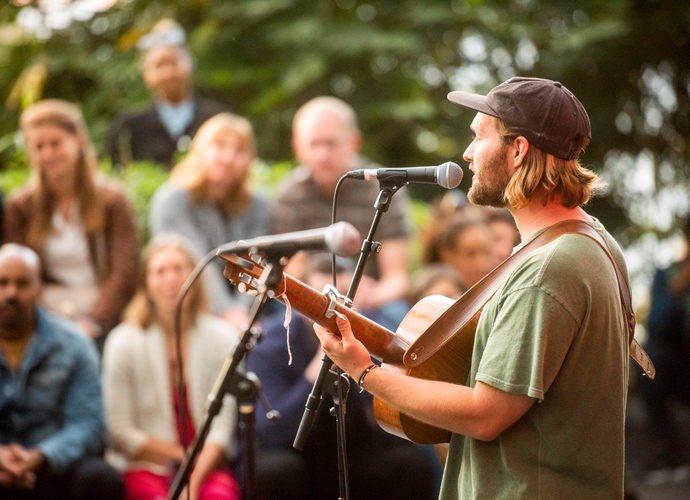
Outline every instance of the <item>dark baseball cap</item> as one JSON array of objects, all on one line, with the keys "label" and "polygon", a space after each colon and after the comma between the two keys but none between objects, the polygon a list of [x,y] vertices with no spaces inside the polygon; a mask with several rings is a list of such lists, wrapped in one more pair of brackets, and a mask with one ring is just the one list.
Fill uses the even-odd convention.
[{"label": "dark baseball cap", "polygon": [[591,125],[585,109],[578,99],[560,82],[538,78],[514,77],[495,87],[485,96],[462,91],[453,91],[448,94],[449,100],[464,107],[499,118],[509,127],[541,150],[562,159],[569,160],[577,158],[582,151],[584,137],[591,140]]}]

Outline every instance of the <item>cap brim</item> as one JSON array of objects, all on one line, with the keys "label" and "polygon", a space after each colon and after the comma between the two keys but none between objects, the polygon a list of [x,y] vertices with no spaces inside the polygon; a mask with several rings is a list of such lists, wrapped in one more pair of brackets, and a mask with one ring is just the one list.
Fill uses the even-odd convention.
[{"label": "cap brim", "polygon": [[490,115],[495,117],[499,117],[496,111],[489,106],[486,101],[486,96],[471,93],[462,91],[452,91],[447,96],[448,100],[459,105],[475,111]]}]

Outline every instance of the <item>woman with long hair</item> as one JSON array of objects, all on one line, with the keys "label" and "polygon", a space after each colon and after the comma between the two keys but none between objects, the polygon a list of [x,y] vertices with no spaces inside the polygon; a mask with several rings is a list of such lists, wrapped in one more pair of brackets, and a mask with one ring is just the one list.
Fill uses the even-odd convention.
[{"label": "woman with long hair", "polygon": [[[177,466],[181,463],[203,416],[207,396],[212,390],[227,356],[235,348],[237,335],[228,323],[207,313],[208,298],[200,280],[193,285],[183,303],[181,314],[180,353],[178,352],[174,325],[178,294],[196,264],[195,251],[184,237],[170,233],[155,236],[144,250],[136,294],[125,311],[123,323],[114,329],[106,342],[103,359],[104,397],[109,438],[108,460],[123,472],[128,500],[150,500],[166,497]],[[233,449],[236,407],[234,399],[226,395],[221,412],[215,417],[191,477],[189,497],[193,500],[232,500],[240,498],[239,488],[229,467]],[[184,368],[181,381],[178,370],[179,354]]]},{"label": "woman with long hair", "polygon": [[[250,167],[256,156],[254,136],[250,123],[245,118],[228,113],[221,113],[206,121],[196,134],[187,157],[173,169],[170,182],[160,187],[152,199],[150,213],[150,227],[152,234],[175,232],[186,236],[195,246],[198,252],[203,254],[224,243],[263,235],[268,232],[268,199],[252,190],[250,186]],[[236,293],[222,274],[223,264],[216,261],[216,266],[208,277],[211,287],[213,312],[238,325],[242,324],[247,318],[247,306],[249,298]]]},{"label": "woman with long hair", "polygon": [[27,154],[32,169],[30,181],[10,195],[5,212],[4,241],[19,243],[33,248],[41,258],[45,284],[44,301],[48,308],[76,320],[91,337],[98,338],[119,322],[122,311],[132,296],[138,260],[137,227],[133,209],[120,184],[97,174],[97,161],[82,114],[73,104],[58,99],[47,99],[35,103],[22,113],[19,126],[24,135]]}]

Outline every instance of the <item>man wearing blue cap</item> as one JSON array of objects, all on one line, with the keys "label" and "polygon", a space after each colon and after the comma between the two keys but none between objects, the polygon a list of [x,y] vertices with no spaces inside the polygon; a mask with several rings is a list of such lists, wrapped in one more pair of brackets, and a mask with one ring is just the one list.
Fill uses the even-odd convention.
[{"label": "man wearing blue cap", "polygon": [[[628,375],[629,332],[615,268],[601,247],[587,236],[569,233],[533,250],[512,272],[484,308],[477,328],[467,386],[414,378],[398,372],[373,369],[367,350],[354,336],[347,319],[338,320],[342,338],[315,325],[325,352],[366,390],[412,417],[452,432],[441,493],[442,499],[614,499],[623,497],[624,455],[624,422]],[[463,155],[474,175],[468,198],[474,204],[509,208],[516,222],[524,245],[556,223],[572,219],[586,223],[603,240],[627,285],[627,271],[620,247],[600,223],[581,208],[602,185],[596,174],[583,167],[577,160],[591,138],[590,121],[581,102],[559,82],[533,78],[511,78],[485,96],[453,91],[447,97],[453,102],[478,113],[470,126],[475,137]]]}]

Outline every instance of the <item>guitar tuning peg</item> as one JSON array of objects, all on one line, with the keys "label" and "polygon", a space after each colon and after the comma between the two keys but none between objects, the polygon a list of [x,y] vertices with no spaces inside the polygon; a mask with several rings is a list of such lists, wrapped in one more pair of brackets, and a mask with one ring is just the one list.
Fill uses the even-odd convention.
[{"label": "guitar tuning peg", "polygon": [[252,292],[257,292],[263,290],[264,286],[262,282],[254,277],[247,273],[242,273],[239,275],[238,290],[243,293],[247,292],[253,295],[257,294]]}]

